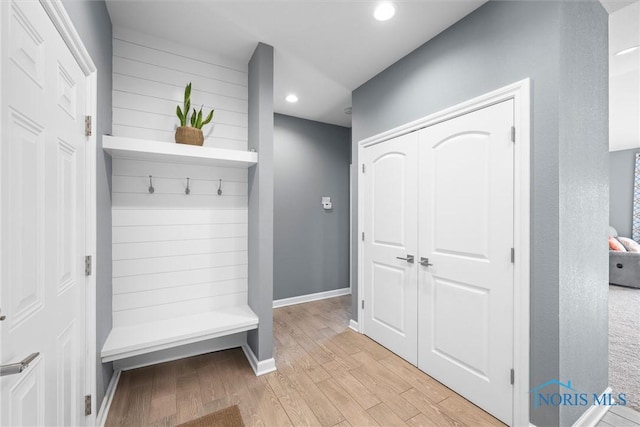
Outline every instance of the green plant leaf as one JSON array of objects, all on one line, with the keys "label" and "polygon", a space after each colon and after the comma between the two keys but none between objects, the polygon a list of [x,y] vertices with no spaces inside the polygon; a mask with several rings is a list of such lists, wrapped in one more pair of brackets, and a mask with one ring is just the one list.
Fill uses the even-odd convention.
[{"label": "green plant leaf", "polygon": [[213,118],[214,110],[211,110],[211,111],[204,121],[202,122],[202,126],[203,126],[211,122],[212,118]]},{"label": "green plant leaf", "polygon": [[181,126],[187,126],[189,122],[193,128],[201,129],[205,125],[210,123],[213,117],[214,112],[213,108],[203,121],[203,111],[204,105],[202,105],[198,112],[194,106],[191,116],[188,115],[191,110],[191,99],[190,101],[192,87],[192,83],[190,82],[185,86],[184,97],[184,103],[182,108],[178,105],[176,109],[176,114],[180,120]]},{"label": "green plant leaf", "polygon": [[176,108],[176,114],[180,121],[181,126],[184,126],[184,117],[181,110],[179,104]]},{"label": "green plant leaf", "polygon": [[199,129],[203,128],[202,127],[202,114],[203,116],[202,110],[202,106],[198,113],[198,115],[196,121],[196,127]]},{"label": "green plant leaf", "polygon": [[[183,108],[181,109],[179,104],[176,109],[176,114],[180,121],[180,126],[186,126],[189,119],[188,115],[191,108],[191,104],[190,99],[192,85],[190,81],[185,87],[184,96]],[[193,117],[192,120],[193,123]]]}]

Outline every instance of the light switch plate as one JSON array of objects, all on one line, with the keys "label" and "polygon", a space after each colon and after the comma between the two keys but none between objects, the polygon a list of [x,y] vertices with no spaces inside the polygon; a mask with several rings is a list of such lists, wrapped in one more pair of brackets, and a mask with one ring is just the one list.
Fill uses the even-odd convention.
[{"label": "light switch plate", "polygon": [[329,196],[322,196],[321,200],[323,208],[326,210],[328,210],[332,209],[331,197]]}]

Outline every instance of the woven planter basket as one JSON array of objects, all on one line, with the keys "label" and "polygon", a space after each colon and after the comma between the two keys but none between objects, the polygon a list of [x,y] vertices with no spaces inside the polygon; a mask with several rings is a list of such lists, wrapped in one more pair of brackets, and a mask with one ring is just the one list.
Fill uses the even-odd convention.
[{"label": "woven planter basket", "polygon": [[176,128],[175,137],[176,144],[177,143],[202,146],[204,141],[203,133],[201,129],[199,129],[192,127],[183,126]]}]

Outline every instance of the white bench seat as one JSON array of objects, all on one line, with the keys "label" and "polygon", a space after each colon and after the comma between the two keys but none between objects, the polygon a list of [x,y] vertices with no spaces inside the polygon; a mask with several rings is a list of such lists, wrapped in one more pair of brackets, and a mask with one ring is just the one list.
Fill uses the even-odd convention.
[{"label": "white bench seat", "polygon": [[102,362],[108,362],[148,353],[229,335],[258,328],[259,318],[248,305],[243,305],[197,314],[130,326],[113,328],[108,336],[101,353]]}]

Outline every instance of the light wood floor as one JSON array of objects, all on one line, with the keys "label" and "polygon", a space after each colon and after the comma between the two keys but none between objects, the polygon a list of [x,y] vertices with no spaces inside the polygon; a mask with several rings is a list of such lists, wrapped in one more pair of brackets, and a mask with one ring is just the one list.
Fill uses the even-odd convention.
[{"label": "light wood floor", "polygon": [[640,412],[634,411],[633,409],[622,406],[614,406],[605,415],[603,419],[597,424],[597,427],[636,427],[640,426]]},{"label": "light wood floor", "polygon": [[307,425],[340,426],[396,425],[427,426],[504,426],[499,421],[370,339],[347,328],[350,312],[350,296],[274,309],[274,355],[278,371],[256,378],[240,349],[233,349],[123,372],[107,420],[106,426],[173,426],[235,404],[239,407],[246,426],[298,426]]}]

